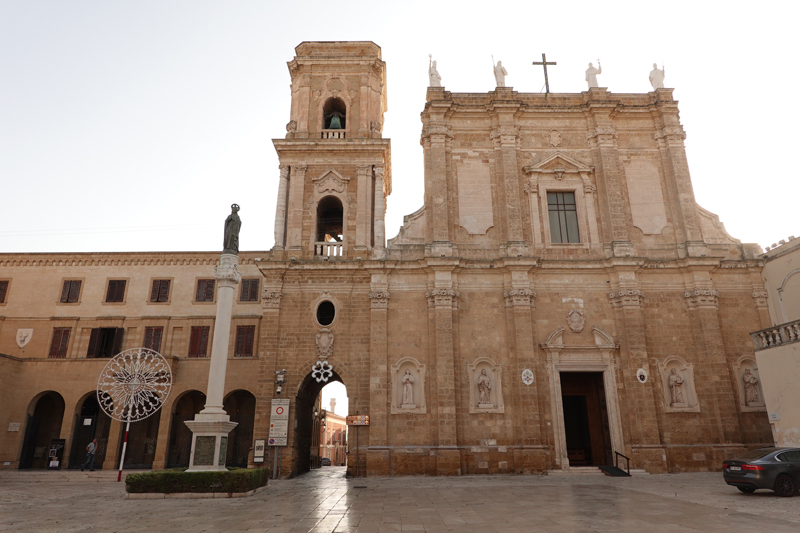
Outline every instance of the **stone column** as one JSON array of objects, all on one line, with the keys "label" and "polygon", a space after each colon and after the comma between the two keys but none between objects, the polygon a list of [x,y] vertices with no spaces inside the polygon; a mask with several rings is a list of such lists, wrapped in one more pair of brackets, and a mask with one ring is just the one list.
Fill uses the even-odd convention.
[{"label": "stone column", "polygon": [[356,230],[354,250],[363,251],[367,249],[370,235],[370,228],[372,197],[371,177],[372,175],[372,165],[362,165],[360,164],[356,166],[357,179],[356,210],[355,218],[356,220]]},{"label": "stone column", "polygon": [[370,414],[369,447],[367,453],[367,473],[371,476],[389,475],[390,460],[388,443],[389,403],[389,394],[392,389],[391,380],[396,378],[389,371],[388,350],[388,307],[390,296],[388,289],[388,274],[381,270],[373,270],[371,274],[370,297],[370,356],[369,360],[370,376]]},{"label": "stone column", "polygon": [[305,176],[308,165],[291,165],[291,178],[288,185],[287,215],[286,240],[285,245],[286,249],[295,250],[302,250],[302,231],[304,208],[304,194]]},{"label": "stone column", "polygon": [[286,222],[288,193],[289,171],[290,169],[288,165],[281,165],[275,217],[274,234],[274,247],[277,249],[283,249],[286,243]]},{"label": "stone column", "polygon": [[455,265],[451,261],[446,264],[441,263],[432,265],[434,270],[434,287],[426,293],[429,309],[433,316],[435,356],[433,358],[435,369],[434,379],[435,387],[431,392],[435,399],[434,416],[437,438],[436,475],[461,475],[460,452],[458,447],[456,405],[456,379],[454,337],[454,315],[457,311],[457,305],[460,294],[453,287],[452,276]]},{"label": "stone column", "polygon": [[384,175],[385,169],[383,165],[375,165],[374,168],[375,181],[374,186],[374,203],[373,224],[374,240],[373,245],[374,249],[381,249],[385,248],[385,219],[386,199]]},{"label": "stone column", "polygon": [[232,311],[236,285],[241,281],[241,274],[237,271],[238,255],[223,253],[220,257],[220,265],[215,268],[215,277],[217,284],[217,296],[216,313],[205,407],[193,420],[185,422],[193,433],[189,471],[225,470],[228,434],[238,424],[230,421],[230,417],[223,408],[223,403]]},{"label": "stone column", "polygon": [[[496,141],[495,150],[499,151],[498,162],[496,166],[497,172],[500,177],[498,181],[503,184],[502,192],[504,197],[503,208],[505,217],[506,235],[508,250],[508,255],[515,257],[519,254],[524,252],[525,248],[520,201],[520,190],[516,143],[519,127],[509,124],[499,126],[492,132],[491,137]],[[514,120],[510,117],[500,117],[509,120]]]}]

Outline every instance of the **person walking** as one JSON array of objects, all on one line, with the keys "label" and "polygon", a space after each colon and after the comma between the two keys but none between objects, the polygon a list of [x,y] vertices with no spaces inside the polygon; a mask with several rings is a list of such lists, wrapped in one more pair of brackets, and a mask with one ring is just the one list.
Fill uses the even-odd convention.
[{"label": "person walking", "polygon": [[85,461],[81,467],[81,471],[83,472],[85,467],[89,466],[90,471],[94,471],[94,461],[97,444],[97,441],[95,437],[86,447],[87,455]]}]

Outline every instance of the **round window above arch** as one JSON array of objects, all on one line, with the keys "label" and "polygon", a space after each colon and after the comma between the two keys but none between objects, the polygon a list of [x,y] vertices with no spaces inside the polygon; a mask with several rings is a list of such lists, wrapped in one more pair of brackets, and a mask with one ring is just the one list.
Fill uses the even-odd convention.
[{"label": "round window above arch", "polygon": [[336,315],[336,309],[333,303],[329,300],[323,300],[318,305],[316,311],[316,318],[318,323],[322,326],[326,327],[332,324]]}]

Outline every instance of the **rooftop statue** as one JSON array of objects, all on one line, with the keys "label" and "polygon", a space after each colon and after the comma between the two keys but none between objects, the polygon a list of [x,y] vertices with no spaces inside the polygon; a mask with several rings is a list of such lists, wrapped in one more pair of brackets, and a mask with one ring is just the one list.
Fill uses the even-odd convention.
[{"label": "rooftop statue", "polygon": [[662,64],[662,69],[658,69],[657,64],[653,63],[653,69],[649,75],[649,80],[653,88],[653,89],[657,89],[664,88],[665,69]]},{"label": "rooftop statue", "polygon": [[602,69],[599,58],[598,60],[598,68],[595,68],[592,63],[589,63],[589,67],[586,71],[586,75],[585,78],[588,84],[588,88],[594,88],[599,87],[597,80],[597,75],[602,73]]},{"label": "rooftop statue", "polygon": [[437,69],[437,62],[432,60],[432,56],[433,55],[429,54],[429,87],[442,87],[441,82],[441,77]]},{"label": "rooftop statue", "polygon": [[225,222],[223,253],[228,253],[238,255],[239,249],[239,234],[241,226],[241,221],[238,215],[238,212],[240,208],[238,204],[232,204],[231,208],[232,212],[227,218]]},{"label": "rooftop statue", "polygon": [[496,81],[496,87],[506,87],[505,80],[505,76],[508,74],[506,70],[503,66],[501,61],[498,61],[494,66],[493,70]]}]

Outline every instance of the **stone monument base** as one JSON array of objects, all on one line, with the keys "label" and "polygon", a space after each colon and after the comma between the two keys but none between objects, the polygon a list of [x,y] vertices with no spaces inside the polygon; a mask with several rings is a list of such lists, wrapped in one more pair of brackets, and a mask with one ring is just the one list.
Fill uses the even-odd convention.
[{"label": "stone monument base", "polygon": [[479,403],[478,406],[479,409],[492,409],[494,408],[494,404],[488,403]]},{"label": "stone monument base", "polygon": [[225,420],[197,420],[204,415],[198,414],[195,420],[184,422],[192,432],[192,441],[189,467],[186,472],[209,471],[223,471],[227,470],[225,466],[227,453],[228,435],[239,423],[230,421],[228,415],[224,415]]}]

